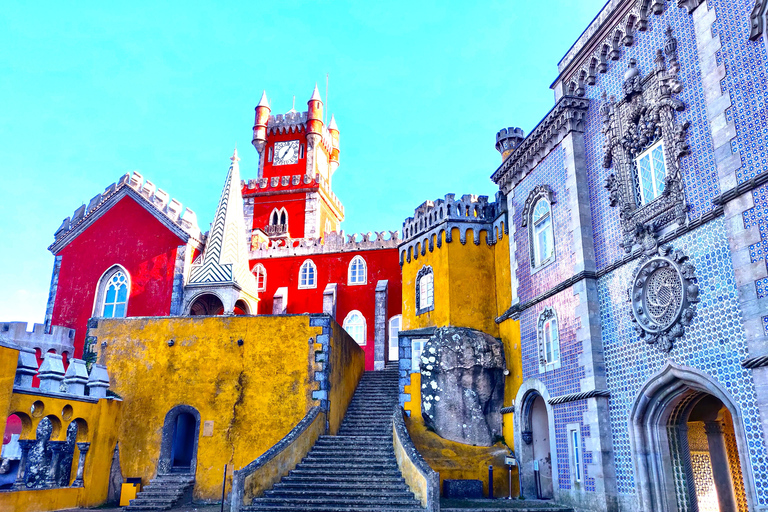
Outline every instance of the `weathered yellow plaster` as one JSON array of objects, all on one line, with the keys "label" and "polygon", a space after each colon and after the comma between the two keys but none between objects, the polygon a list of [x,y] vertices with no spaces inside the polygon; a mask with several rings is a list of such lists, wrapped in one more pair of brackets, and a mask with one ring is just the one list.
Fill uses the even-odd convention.
[{"label": "weathered yellow plaster", "polygon": [[420,473],[418,469],[407,455],[403,446],[403,442],[397,434],[397,429],[393,426],[393,440],[395,456],[402,476],[409,488],[414,494],[416,498],[420,503],[422,507],[426,508],[428,504],[428,482],[425,476]]},{"label": "weathered yellow plaster", "polygon": [[[65,440],[67,428],[74,422],[78,424],[77,442],[90,442],[90,448],[85,459],[83,488],[66,488],[0,493],[0,511],[11,510],[18,512],[38,512],[68,508],[97,506],[106,502],[113,453],[117,437],[117,431],[121,416],[122,401],[102,398],[96,404],[83,399],[50,397],[31,390],[27,392],[13,392],[5,417],[15,413],[22,418],[23,428],[21,439],[34,439],[39,422],[48,417],[54,426],[51,440]],[[71,473],[71,482],[75,479],[80,452],[76,448]]]},{"label": "weathered yellow plaster", "polygon": [[[442,438],[433,432],[428,431],[422,419],[413,416],[405,420],[411,439],[424,459],[434,471],[439,472],[441,493],[444,479],[471,479],[483,481],[483,492],[487,497],[488,491],[488,465],[494,465],[494,497],[508,496],[509,490],[509,474],[508,469],[504,464],[504,458],[509,452],[508,448],[502,443],[497,443],[490,447],[478,447],[450,441]],[[512,476],[513,490],[513,497],[518,495],[517,473],[515,469]]]},{"label": "weathered yellow plaster", "polygon": [[[156,475],[165,416],[175,406],[183,404],[193,407],[200,413],[201,425],[196,459],[194,497],[199,500],[220,500],[224,466],[229,465],[228,475],[250,463],[285,436],[318,401],[312,399],[312,392],[317,386],[313,374],[322,368],[315,361],[316,340],[323,328],[311,327],[309,315],[287,316],[225,317],[167,317],[100,320],[98,327],[89,333],[97,338],[96,346],[104,346],[98,358],[110,369],[112,388],[125,399],[125,410],[119,433],[120,456],[123,477],[141,477],[144,485]],[[345,332],[332,322],[331,399],[331,416],[342,417],[363,367],[364,353]],[[213,421],[211,436],[203,436],[202,425],[207,421]],[[227,493],[231,485],[231,475],[227,480]]]},{"label": "weathered yellow plaster", "polygon": [[412,417],[422,417],[421,404],[421,388],[420,373],[410,373],[410,384],[405,386],[404,387],[404,393],[410,393],[411,400],[404,404],[404,408],[406,411],[410,411]]},{"label": "weathered yellow plaster", "polygon": [[0,345],[0,432],[5,432],[5,428],[8,414],[3,414],[8,410],[11,399],[17,364],[19,351],[13,348]]},{"label": "weathered yellow plaster", "polygon": [[289,471],[293,470],[306,455],[320,436],[325,432],[327,418],[324,413],[320,413],[303,433],[295,439],[293,443],[272,459],[259,468],[259,470],[246,477],[244,481],[244,491],[243,495],[245,504],[250,504],[253,498],[261,496],[266,490],[270,489],[286,475]]}]

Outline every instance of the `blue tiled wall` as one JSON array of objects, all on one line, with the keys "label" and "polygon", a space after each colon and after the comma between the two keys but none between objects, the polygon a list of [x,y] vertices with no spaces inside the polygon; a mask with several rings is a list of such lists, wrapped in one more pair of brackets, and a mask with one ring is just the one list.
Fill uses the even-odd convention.
[{"label": "blue tiled wall", "polygon": [[708,374],[727,391],[741,410],[759,496],[760,504],[767,504],[768,476],[759,415],[755,400],[755,388],[750,370],[742,368],[740,362],[747,357],[746,342],[742,327],[738,296],[724,224],[722,217],[675,241],[672,245],[688,254],[695,266],[701,293],[701,298],[694,321],[669,355],[639,339],[634,331],[627,296],[632,274],[638,262],[624,266],[599,280],[598,290],[608,386],[611,393],[610,409],[619,493],[634,494],[635,486],[627,425],[631,408],[641,388],[650,378],[661,370],[668,359],[675,363],[695,367]]}]

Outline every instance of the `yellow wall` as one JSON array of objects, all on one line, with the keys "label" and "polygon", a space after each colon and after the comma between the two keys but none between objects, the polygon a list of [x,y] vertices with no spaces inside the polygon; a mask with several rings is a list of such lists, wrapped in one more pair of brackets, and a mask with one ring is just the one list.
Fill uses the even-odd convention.
[{"label": "yellow wall", "polygon": [[[71,508],[76,506],[87,507],[97,506],[105,502],[107,498],[111,465],[123,403],[118,400],[102,399],[95,403],[67,398],[56,398],[30,393],[14,392],[11,398],[6,416],[16,414],[21,417],[23,426],[21,439],[34,439],[39,422],[48,417],[54,425],[54,431],[51,436],[51,440],[65,440],[69,424],[77,421],[79,425],[77,442],[91,442],[86,458],[83,488],[67,488],[6,493],[0,493],[0,510],[12,510],[16,512],[33,512]],[[71,474],[71,480],[75,479],[80,450],[76,449]],[[44,407],[35,407],[34,413],[32,405],[40,401]],[[81,427],[83,420],[86,428]]]},{"label": "yellow wall", "polygon": [[[449,325],[450,319],[450,298],[449,289],[448,252],[437,248],[437,240],[433,237],[435,250],[431,252],[427,249],[425,255],[421,256],[421,250],[413,251],[419,255],[417,259],[412,256],[410,264],[407,259],[402,267],[402,314],[403,330],[409,330],[432,326],[440,326]],[[431,266],[434,273],[434,310],[418,316],[415,313],[415,298],[416,278],[419,271],[423,266]],[[443,242],[443,248],[447,247],[442,234],[440,236]]]},{"label": "yellow wall", "polygon": [[[316,403],[312,400],[314,345],[311,341],[322,331],[317,327],[310,327],[308,315],[297,316],[149,318],[100,320],[98,328],[89,333],[98,338],[97,347],[106,342],[106,347],[99,356],[111,371],[112,387],[126,401],[119,435],[122,472],[124,477],[141,477],[145,486],[156,474],[165,415],[176,405],[185,404],[195,408],[201,416],[194,495],[197,499],[220,499],[224,466],[229,465],[228,474],[250,463],[288,433]],[[204,424],[213,421],[212,436],[204,436]]]},{"label": "yellow wall", "polygon": [[397,428],[393,425],[393,446],[396,459],[401,473],[406,484],[413,493],[423,508],[426,508],[428,504],[428,489],[429,483],[426,477],[421,473],[413,462],[409,457],[397,432]]},{"label": "yellow wall", "polygon": [[4,414],[8,409],[11,399],[17,364],[19,351],[15,349],[0,345],[0,432],[5,432],[5,428],[8,414]]},{"label": "yellow wall", "polygon": [[360,347],[338,323],[331,321],[331,348],[330,365],[331,373],[329,377],[331,386],[329,396],[330,400],[328,418],[330,434],[335,435],[338,431],[352,397],[363,374],[365,366],[365,353]]},{"label": "yellow wall", "polygon": [[[479,480],[483,482],[483,492],[487,497],[488,491],[488,465],[494,465],[494,497],[506,497],[509,493],[509,476],[508,467],[504,465],[504,458],[509,452],[505,444],[497,443],[490,447],[478,447],[446,440],[434,433],[427,430],[421,417],[406,418],[406,424],[412,441],[421,455],[430,467],[440,475],[440,487],[442,495],[443,480],[448,479],[468,479]],[[513,496],[518,496],[518,486],[517,473],[513,469]]]}]

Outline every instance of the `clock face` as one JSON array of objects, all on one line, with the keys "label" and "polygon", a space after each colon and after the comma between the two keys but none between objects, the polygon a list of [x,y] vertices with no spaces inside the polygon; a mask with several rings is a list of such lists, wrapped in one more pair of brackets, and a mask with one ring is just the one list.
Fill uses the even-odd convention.
[{"label": "clock face", "polygon": [[280,165],[295,164],[298,162],[299,154],[299,140],[293,140],[291,141],[284,141],[276,142],[274,146],[274,152],[273,165]]}]

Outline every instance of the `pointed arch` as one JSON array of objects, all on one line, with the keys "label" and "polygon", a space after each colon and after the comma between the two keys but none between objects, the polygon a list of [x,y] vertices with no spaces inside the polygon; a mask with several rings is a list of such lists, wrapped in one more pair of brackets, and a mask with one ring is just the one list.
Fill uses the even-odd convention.
[{"label": "pointed arch", "polygon": [[299,273],[299,282],[298,289],[309,289],[316,288],[318,279],[317,274],[317,266],[311,259],[307,259],[301,265]]},{"label": "pointed arch", "polygon": [[362,256],[356,255],[351,261],[348,268],[348,285],[362,285],[367,283],[367,266],[366,262]]},{"label": "pointed arch", "polygon": [[259,263],[252,268],[252,272],[255,276],[257,284],[257,291],[261,292],[266,291],[267,275],[266,269],[263,264]]},{"label": "pointed arch", "polygon": [[129,273],[121,264],[114,264],[102,274],[98,281],[96,293],[94,301],[93,316],[107,318],[122,318],[127,316],[128,305],[131,289],[131,278]]},{"label": "pointed arch", "polygon": [[352,310],[346,316],[343,323],[343,327],[352,338],[361,346],[367,345],[367,324],[364,316],[359,310]]}]

